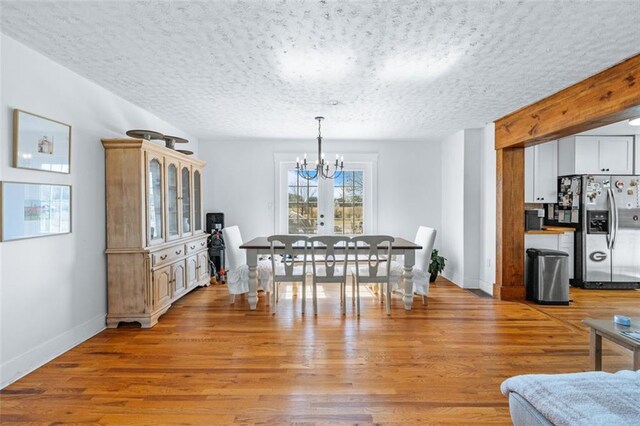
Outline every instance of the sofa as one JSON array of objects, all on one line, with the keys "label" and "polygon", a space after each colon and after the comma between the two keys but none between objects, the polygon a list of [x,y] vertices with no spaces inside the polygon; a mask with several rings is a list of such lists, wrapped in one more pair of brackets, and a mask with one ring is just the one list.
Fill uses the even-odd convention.
[{"label": "sofa", "polygon": [[501,386],[502,393],[509,398],[509,404],[512,420],[515,426],[548,425],[592,426],[603,425],[640,425],[640,370],[636,371],[622,371],[615,373],[595,372],[560,374],[533,374],[517,376],[505,380]]}]

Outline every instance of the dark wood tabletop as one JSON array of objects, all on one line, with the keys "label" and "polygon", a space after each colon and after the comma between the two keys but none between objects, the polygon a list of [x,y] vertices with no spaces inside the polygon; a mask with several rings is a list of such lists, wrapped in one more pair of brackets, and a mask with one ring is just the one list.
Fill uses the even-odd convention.
[{"label": "dark wood tabletop", "polygon": [[[257,237],[247,242],[240,246],[241,249],[270,249],[270,244],[267,239],[269,237]],[[395,237],[395,240],[392,244],[392,249],[411,250],[418,250],[422,248],[421,246],[414,243],[403,238]]]}]

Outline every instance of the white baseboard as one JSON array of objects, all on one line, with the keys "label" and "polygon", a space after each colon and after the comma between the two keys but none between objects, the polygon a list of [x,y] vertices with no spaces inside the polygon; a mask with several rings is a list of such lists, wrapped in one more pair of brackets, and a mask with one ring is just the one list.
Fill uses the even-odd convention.
[{"label": "white baseboard", "polygon": [[482,280],[479,280],[479,288],[486,293],[490,294],[488,295],[493,295],[493,284]]},{"label": "white baseboard", "polygon": [[464,282],[463,278],[460,274],[456,273],[450,274],[445,271],[443,271],[442,276],[450,281],[455,284],[462,288],[464,287]]},{"label": "white baseboard", "polygon": [[466,289],[478,289],[480,288],[479,284],[479,280],[475,278],[471,279],[470,278],[466,278],[465,280],[464,287]]},{"label": "white baseboard", "polygon": [[32,349],[5,362],[0,367],[0,389],[5,387],[16,381],[84,341],[92,337],[106,328],[106,315],[101,314],[37,346]]}]

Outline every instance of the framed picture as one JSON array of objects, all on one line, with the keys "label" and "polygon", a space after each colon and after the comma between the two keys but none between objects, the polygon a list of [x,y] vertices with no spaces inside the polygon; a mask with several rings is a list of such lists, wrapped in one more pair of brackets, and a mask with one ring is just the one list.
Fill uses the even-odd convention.
[{"label": "framed picture", "polygon": [[47,171],[61,173],[70,173],[71,126],[63,123],[14,108],[14,167]]},{"label": "framed picture", "polygon": [[70,233],[71,229],[71,186],[67,185],[12,182],[0,182],[0,211],[1,215],[0,228],[0,241],[6,241]]}]

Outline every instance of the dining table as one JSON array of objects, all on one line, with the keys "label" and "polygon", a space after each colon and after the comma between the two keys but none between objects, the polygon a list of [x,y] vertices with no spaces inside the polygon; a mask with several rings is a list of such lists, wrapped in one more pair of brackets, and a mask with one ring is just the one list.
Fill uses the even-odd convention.
[{"label": "dining table", "polygon": [[[412,271],[415,263],[415,254],[416,250],[421,250],[421,246],[413,242],[400,237],[395,237],[391,247],[391,255],[403,255],[403,270],[401,278],[401,284],[404,291],[403,298],[403,302],[405,310],[411,310],[413,301],[413,275]],[[259,255],[271,254],[271,244],[266,237],[257,237],[241,245],[240,248],[246,250],[247,258],[247,264],[249,268],[249,288],[248,301],[250,310],[256,310],[258,299],[257,293],[258,283],[258,277],[257,268]],[[305,252],[305,245],[300,245],[293,248],[294,255],[303,255]],[[275,244],[273,249],[276,254],[281,254],[284,249],[284,245],[279,245]],[[341,251],[338,246],[335,251]],[[380,249],[387,248],[380,245]]]}]

